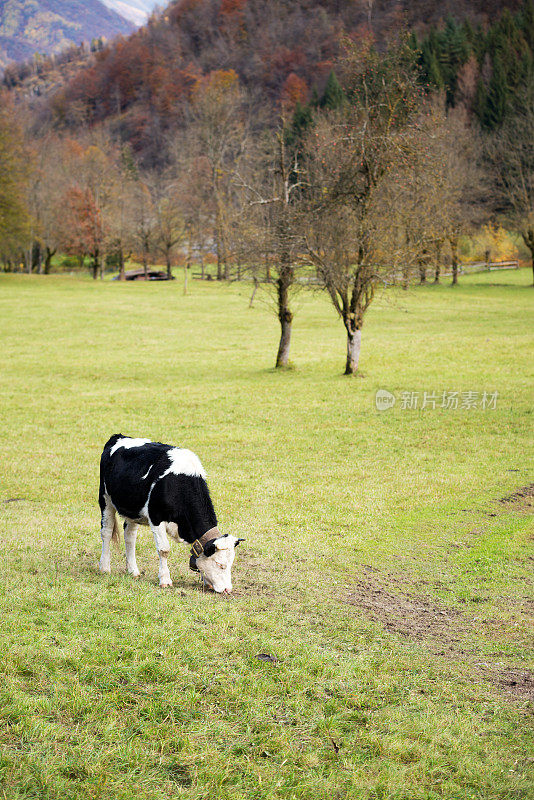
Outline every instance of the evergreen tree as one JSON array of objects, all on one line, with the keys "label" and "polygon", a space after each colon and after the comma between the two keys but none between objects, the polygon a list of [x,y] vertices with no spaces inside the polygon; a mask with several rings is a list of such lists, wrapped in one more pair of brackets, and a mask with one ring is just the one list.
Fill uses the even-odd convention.
[{"label": "evergreen tree", "polygon": [[343,106],[346,101],[346,96],[333,70],[330,73],[322,98],[320,101],[320,107],[332,110]]},{"label": "evergreen tree", "polygon": [[523,7],[521,15],[522,30],[527,43],[532,51],[534,48],[534,0],[526,0]]},{"label": "evergreen tree", "polygon": [[297,102],[289,128],[286,132],[285,140],[287,145],[293,147],[298,148],[302,142],[305,134],[311,125],[313,118],[312,108],[308,105],[303,105],[299,102]]},{"label": "evergreen tree", "polygon": [[486,32],[479,24],[475,30],[469,22],[459,23],[449,16],[443,29],[431,28],[428,34],[419,44],[418,62],[422,81],[440,90],[445,88],[447,105],[455,105],[460,70],[472,55],[476,57],[480,71],[484,75],[484,65],[489,55],[493,73],[488,85],[479,79],[473,109],[482,127],[490,131],[500,126],[509,112],[518,107],[519,98],[531,89],[534,93],[534,0],[525,0],[522,10],[514,16],[507,8]]},{"label": "evergreen tree", "polygon": [[464,34],[466,40],[469,44],[471,50],[473,48],[477,37],[477,34],[474,29],[470,21],[466,20],[463,24],[463,28]]},{"label": "evergreen tree", "polygon": [[473,104],[473,110],[477,117],[480,124],[483,124],[484,116],[486,112],[487,98],[487,91],[483,79],[479,77],[476,88],[475,96]]},{"label": "evergreen tree", "polygon": [[508,101],[508,89],[506,81],[506,73],[500,56],[496,54],[493,64],[493,73],[488,88],[486,106],[482,118],[482,125],[488,130],[493,130],[501,125],[505,117]]},{"label": "evergreen tree", "polygon": [[445,85],[444,79],[441,70],[436,54],[432,53],[430,57],[430,61],[428,65],[428,81],[436,87],[440,91],[444,89]]},{"label": "evergreen tree", "polygon": [[480,67],[481,66],[485,56],[487,49],[487,39],[484,31],[480,23],[476,29],[475,34],[475,38],[473,44],[473,50],[475,54]]}]

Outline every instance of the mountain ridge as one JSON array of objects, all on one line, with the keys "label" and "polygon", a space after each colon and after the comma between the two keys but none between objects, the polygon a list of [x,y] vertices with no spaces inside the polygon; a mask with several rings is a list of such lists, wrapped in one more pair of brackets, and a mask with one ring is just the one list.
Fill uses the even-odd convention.
[{"label": "mountain ridge", "polygon": [[0,67],[6,66],[9,62],[29,59],[36,53],[50,54],[59,52],[70,45],[101,38],[110,40],[118,35],[131,33],[134,28],[133,24],[98,0],[6,0],[0,6]]},{"label": "mountain ridge", "polygon": [[157,7],[166,4],[153,0],[101,0],[107,7],[113,10],[126,19],[132,22],[137,26],[145,24],[149,16]]}]

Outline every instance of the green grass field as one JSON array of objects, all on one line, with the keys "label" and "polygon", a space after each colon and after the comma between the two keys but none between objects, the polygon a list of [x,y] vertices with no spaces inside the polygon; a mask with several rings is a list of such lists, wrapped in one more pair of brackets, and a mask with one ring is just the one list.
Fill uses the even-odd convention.
[{"label": "green grass field", "polygon": [[[533,551],[532,499],[525,490],[533,481],[533,293],[530,270],[463,278],[460,287],[430,287],[381,295],[369,311],[364,331],[360,378],[345,379],[343,329],[324,296],[299,295],[292,348],[293,371],[273,372],[278,325],[261,297],[248,309],[250,286],[193,282],[185,298],[180,283],[122,284],[64,277],[0,276],[1,375],[0,623],[0,798],[204,799],[285,798],[384,800],[519,800],[533,797]],[[114,553],[111,577],[99,576],[98,460],[103,443],[114,431],[190,446],[204,461],[222,530],[246,538],[234,566],[235,596],[229,600],[201,591],[184,547],[174,543],[169,562],[175,588],[164,592],[157,587],[157,557],[150,531],[143,529],[138,541],[139,582],[126,576],[123,554]],[[423,392],[444,392],[478,392],[475,409],[420,408]],[[390,411],[376,411],[374,394],[380,387],[395,393],[398,402]],[[419,392],[417,409],[402,408],[401,392]],[[498,393],[497,408],[481,408],[483,393]]]}]

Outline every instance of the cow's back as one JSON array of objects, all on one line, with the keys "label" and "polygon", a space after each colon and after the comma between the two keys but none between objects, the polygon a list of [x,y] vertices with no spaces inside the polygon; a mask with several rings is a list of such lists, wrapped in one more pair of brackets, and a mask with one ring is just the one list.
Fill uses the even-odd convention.
[{"label": "cow's back", "polygon": [[107,442],[102,453],[100,465],[100,490],[109,496],[113,505],[121,515],[133,519],[143,516],[142,511],[146,506],[151,486],[168,468],[169,462],[168,452],[173,448],[169,445],[138,439],[132,439],[116,433]]}]

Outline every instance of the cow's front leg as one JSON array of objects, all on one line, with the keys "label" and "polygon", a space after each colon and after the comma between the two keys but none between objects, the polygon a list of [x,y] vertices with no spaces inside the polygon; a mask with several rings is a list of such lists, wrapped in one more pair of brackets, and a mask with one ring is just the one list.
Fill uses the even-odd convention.
[{"label": "cow's front leg", "polygon": [[170,548],[166,530],[166,523],[162,522],[159,526],[151,525],[152,530],[159,558],[159,570],[158,574],[160,587],[172,587],[172,582],[169,570],[167,563],[167,559],[169,554]]},{"label": "cow's front leg", "polygon": [[113,536],[114,528],[117,523],[115,510],[106,496],[102,501],[101,533],[102,549],[101,558],[99,562],[99,568],[101,573],[111,573],[110,552],[110,543]]},{"label": "cow's front leg", "polygon": [[124,524],[124,534],[126,557],[126,561],[128,573],[135,577],[139,577],[140,573],[136,560],[136,541],[139,525],[127,519]]}]

